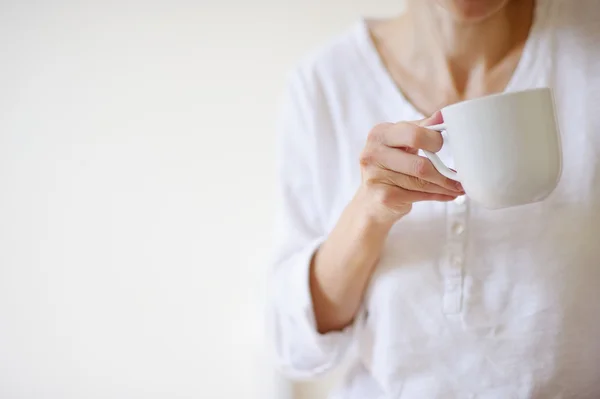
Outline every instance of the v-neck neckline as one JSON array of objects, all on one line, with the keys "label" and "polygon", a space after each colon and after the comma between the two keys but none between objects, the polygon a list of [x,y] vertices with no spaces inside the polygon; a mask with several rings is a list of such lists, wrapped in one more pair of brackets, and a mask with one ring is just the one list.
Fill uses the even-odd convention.
[{"label": "v-neck neckline", "polygon": [[[395,82],[390,72],[384,63],[372,39],[370,31],[370,25],[375,19],[363,18],[357,26],[357,38],[365,59],[372,72],[372,76],[378,83],[386,97],[392,99],[395,106],[404,111],[402,117],[409,120],[414,119],[421,119],[425,117],[405,95]],[[520,58],[506,86],[502,92],[508,92],[517,90],[531,82],[530,78],[536,73],[538,65],[542,63],[544,57],[540,56],[544,42],[542,35],[548,19],[550,0],[536,0],[534,15],[534,20]],[[396,108],[396,112],[389,117],[395,117],[400,109]]]}]

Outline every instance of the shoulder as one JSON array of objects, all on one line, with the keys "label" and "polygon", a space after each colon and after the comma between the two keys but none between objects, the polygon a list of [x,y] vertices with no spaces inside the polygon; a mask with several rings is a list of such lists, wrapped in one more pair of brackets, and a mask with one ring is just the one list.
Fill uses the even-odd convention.
[{"label": "shoulder", "polygon": [[355,99],[363,86],[360,79],[369,67],[365,60],[363,36],[368,34],[363,23],[360,21],[353,26],[310,51],[297,61],[293,67],[288,71],[281,112],[279,116],[279,133],[281,142],[284,146],[282,154],[289,164],[290,158],[306,157],[314,162],[327,158],[329,163],[337,152],[333,149],[339,145],[339,137],[347,132],[340,131],[339,120],[348,113],[348,103]]},{"label": "shoulder", "polygon": [[587,25],[594,22],[598,22],[596,18],[600,15],[600,2],[597,0],[538,0],[541,1],[545,1],[556,6],[563,17],[574,19]]},{"label": "shoulder", "polygon": [[302,93],[315,101],[336,95],[341,91],[348,90],[356,80],[356,76],[363,76],[369,67],[366,61],[368,56],[365,49],[368,45],[368,34],[367,29],[363,21],[359,21],[345,31],[331,38],[320,46],[314,48],[302,57],[290,70],[287,77],[288,87],[297,92]]},{"label": "shoulder", "polygon": [[582,45],[590,46],[590,50],[600,52],[600,46],[597,44],[600,39],[600,0],[539,0],[548,2],[554,7],[553,18],[553,27],[558,33],[560,37],[577,41]]}]

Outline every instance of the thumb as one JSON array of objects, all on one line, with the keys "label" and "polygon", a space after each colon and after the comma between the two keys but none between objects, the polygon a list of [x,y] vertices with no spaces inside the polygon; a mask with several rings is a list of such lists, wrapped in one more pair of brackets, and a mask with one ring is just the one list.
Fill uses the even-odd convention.
[{"label": "thumb", "polygon": [[437,111],[428,117],[417,121],[415,123],[420,126],[425,127],[439,124],[443,123],[443,117],[440,111]]}]

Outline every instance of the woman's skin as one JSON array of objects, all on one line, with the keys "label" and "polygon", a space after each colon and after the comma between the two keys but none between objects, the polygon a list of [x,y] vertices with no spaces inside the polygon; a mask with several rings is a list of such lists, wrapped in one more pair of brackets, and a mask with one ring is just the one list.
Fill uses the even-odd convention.
[{"label": "woman's skin", "polygon": [[446,105],[466,99],[501,91],[506,87],[518,63],[533,20],[534,0],[407,0],[406,12],[397,19],[378,22],[371,27],[371,34],[383,61],[401,91],[421,112],[432,116],[423,121],[392,123],[375,126],[371,131],[360,158],[362,183],[329,236],[314,255],[311,266],[310,285],[318,331],[324,333],[342,329],[350,324],[354,319],[391,227],[410,211],[413,203],[420,201],[449,201],[464,193],[459,184],[440,175],[428,159],[416,155],[419,149],[438,152],[443,144],[441,134],[423,127],[442,122],[441,114],[435,111]]}]

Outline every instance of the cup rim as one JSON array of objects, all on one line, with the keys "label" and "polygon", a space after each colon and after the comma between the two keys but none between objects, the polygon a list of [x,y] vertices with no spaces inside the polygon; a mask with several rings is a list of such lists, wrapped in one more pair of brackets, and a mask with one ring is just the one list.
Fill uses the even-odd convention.
[{"label": "cup rim", "polygon": [[496,93],[479,97],[461,101],[447,106],[442,109],[442,113],[445,110],[450,110],[456,107],[462,106],[470,104],[477,102],[483,102],[495,99],[499,97],[507,97],[516,96],[527,93],[542,92],[551,92],[551,87],[540,87],[538,88],[534,88],[515,91],[503,92]]}]

